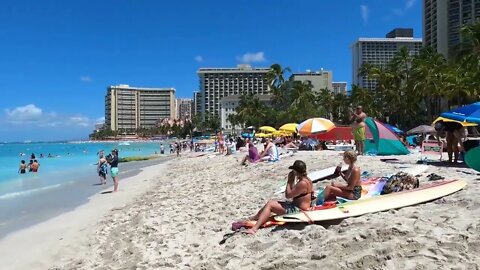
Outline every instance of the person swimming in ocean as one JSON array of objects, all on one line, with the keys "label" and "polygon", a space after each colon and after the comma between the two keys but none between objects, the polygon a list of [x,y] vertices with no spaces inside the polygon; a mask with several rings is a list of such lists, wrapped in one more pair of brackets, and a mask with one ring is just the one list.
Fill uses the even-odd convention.
[{"label": "person swimming in ocean", "polygon": [[25,161],[26,160],[21,160],[21,163],[19,167],[18,173],[20,174],[24,174],[26,173],[27,165]]}]

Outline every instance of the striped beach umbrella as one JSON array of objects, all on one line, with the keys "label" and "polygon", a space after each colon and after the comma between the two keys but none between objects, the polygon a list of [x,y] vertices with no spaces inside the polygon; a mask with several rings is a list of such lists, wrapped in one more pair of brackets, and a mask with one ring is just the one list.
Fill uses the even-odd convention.
[{"label": "striped beach umbrella", "polygon": [[297,128],[299,134],[303,136],[307,136],[324,132],[327,132],[331,130],[335,127],[335,124],[331,121],[327,119],[323,118],[311,118],[299,124]]}]

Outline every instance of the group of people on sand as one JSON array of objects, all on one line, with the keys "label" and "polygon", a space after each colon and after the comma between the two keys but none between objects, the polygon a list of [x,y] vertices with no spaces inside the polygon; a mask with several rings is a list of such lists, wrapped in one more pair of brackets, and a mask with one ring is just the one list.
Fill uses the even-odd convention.
[{"label": "group of people on sand", "polygon": [[[97,171],[100,178],[100,181],[101,185],[105,185],[108,172],[109,170],[111,176],[114,183],[114,188],[113,192],[117,192],[118,190],[118,184],[119,180],[118,177],[119,171],[118,166],[119,160],[118,155],[118,151],[119,150],[115,149],[111,151],[111,154],[105,156],[105,154],[103,150],[99,151],[99,160],[97,164]],[[110,165],[110,171],[108,168]]]},{"label": "group of people on sand", "polygon": [[360,169],[356,164],[357,158],[357,154],[352,151],[347,151],[343,153],[343,162],[348,165],[348,170],[342,173],[341,164],[337,166],[335,175],[342,178],[347,183],[341,183],[333,182],[325,187],[322,198],[315,198],[313,183],[307,174],[307,166],[303,161],[297,160],[289,167],[290,171],[287,176],[287,183],[284,196],[292,201],[284,201],[270,200],[253,216],[248,219],[252,220],[257,222],[252,228],[244,232],[250,234],[255,234],[259,228],[268,221],[272,214],[280,215],[289,214],[310,210],[316,204],[316,200],[325,201],[335,201],[337,196],[352,200],[358,200],[361,195],[362,189],[360,177],[361,176]]},{"label": "group of people on sand", "polygon": [[263,151],[259,153],[258,150],[252,141],[249,138],[248,143],[248,154],[242,159],[241,164],[242,165],[246,165],[246,162],[254,163],[262,161],[273,161],[278,160],[279,156],[278,150],[276,145],[273,143],[272,139],[263,139],[262,142],[263,146]]}]

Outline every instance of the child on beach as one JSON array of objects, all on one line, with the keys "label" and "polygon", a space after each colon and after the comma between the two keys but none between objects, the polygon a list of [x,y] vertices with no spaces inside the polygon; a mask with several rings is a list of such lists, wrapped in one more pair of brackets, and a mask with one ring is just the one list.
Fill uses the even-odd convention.
[{"label": "child on beach", "polygon": [[23,174],[27,173],[26,172],[27,166],[25,160],[21,160],[21,163],[19,167],[18,173]]},{"label": "child on beach", "polygon": [[[288,168],[292,170],[289,172],[285,193],[285,198],[292,198],[292,202],[269,200],[265,206],[254,216],[249,219],[256,220],[255,226],[244,232],[250,234],[255,234],[260,227],[269,219],[272,213],[279,215],[294,213],[310,209],[313,198],[313,183],[307,176],[306,164],[300,160],[296,160],[293,165]],[[298,180],[295,184],[295,177]]]},{"label": "child on beach", "polygon": [[336,174],[342,177],[348,184],[340,184],[332,182],[331,185],[326,186],[324,190],[324,200],[335,200],[337,196],[353,200],[358,200],[361,196],[362,189],[361,185],[360,174],[360,168],[355,165],[357,158],[357,154],[353,151],[346,151],[343,155],[343,160],[349,167],[345,173],[341,172],[341,165],[338,166],[336,170]]}]

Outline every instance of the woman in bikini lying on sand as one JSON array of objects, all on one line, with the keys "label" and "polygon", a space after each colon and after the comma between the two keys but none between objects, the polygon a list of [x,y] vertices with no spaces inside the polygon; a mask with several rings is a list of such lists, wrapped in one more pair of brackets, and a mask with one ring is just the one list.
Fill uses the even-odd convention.
[{"label": "woman in bikini lying on sand", "polygon": [[[249,219],[252,220],[257,220],[255,226],[244,232],[250,234],[255,234],[260,227],[269,219],[272,213],[279,215],[294,213],[307,210],[311,207],[311,203],[313,198],[313,182],[307,177],[306,166],[304,161],[296,160],[293,165],[288,168],[292,170],[288,175],[288,179],[285,192],[285,198],[293,198],[292,202],[288,202],[272,200],[269,200],[265,206],[254,216]],[[299,179],[295,184],[295,178]]]},{"label": "woman in bikini lying on sand", "polygon": [[337,175],[341,176],[348,184],[341,184],[332,182],[332,184],[325,187],[324,192],[324,200],[335,200],[337,196],[353,200],[358,200],[361,196],[362,189],[361,185],[360,174],[360,168],[354,164],[356,163],[357,157],[356,153],[352,151],[346,151],[343,155],[343,160],[349,167],[345,173],[341,172],[341,166],[338,166],[336,170]]}]

